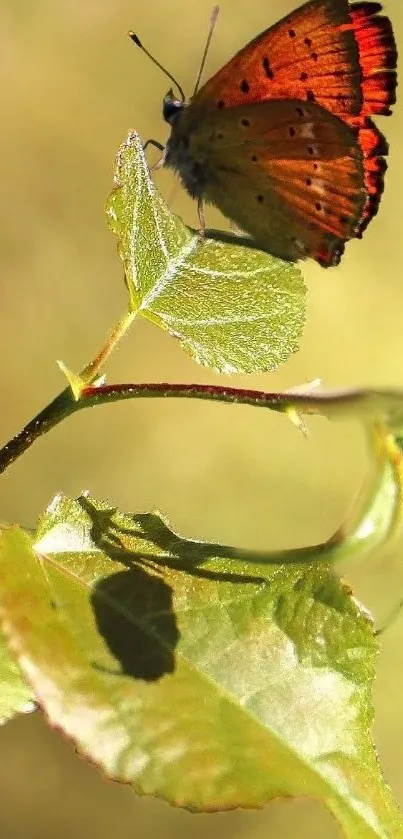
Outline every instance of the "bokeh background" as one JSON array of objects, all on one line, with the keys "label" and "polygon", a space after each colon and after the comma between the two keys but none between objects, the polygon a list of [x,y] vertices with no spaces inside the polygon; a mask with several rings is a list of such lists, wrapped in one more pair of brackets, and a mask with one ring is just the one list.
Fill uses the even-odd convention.
[{"label": "bokeh background", "polygon": [[[131,43],[125,33],[131,27],[192,93],[213,0],[140,0],[0,0],[1,131],[0,136],[1,371],[1,438],[6,441],[65,385],[55,362],[59,357],[77,371],[94,356],[125,305],[125,291],[114,239],[107,229],[103,206],[111,186],[115,152],[130,127],[164,142],[168,130],[161,120],[161,99],[169,85],[161,74]],[[75,416],[40,441],[1,479],[1,518],[31,526],[58,490],[74,496],[84,489],[129,511],[161,509],[183,535],[256,548],[279,548],[314,543],[329,536],[344,518],[369,466],[363,434],[358,425],[309,420],[310,437],[306,440],[282,417],[248,409],[188,402],[154,400],[110,406]],[[339,835],[331,817],[315,802],[274,803],[263,812],[192,816],[156,801],[137,798],[129,788],[110,783],[74,754],[74,749],[36,715],[16,720],[0,731],[0,839],[44,839],[57,837],[164,837],[210,833],[226,837],[268,836],[331,837]],[[276,374],[232,378],[233,384],[277,390],[320,376],[326,386],[366,385],[403,387],[402,264],[403,115],[399,104],[392,118],[379,120],[390,141],[390,167],[381,209],[362,241],[350,244],[340,268],[325,272],[312,263],[303,268],[309,288],[307,325],[300,352]],[[376,721],[374,734],[382,765],[399,801],[403,803],[403,734],[402,617],[383,638],[375,690]],[[107,366],[108,381],[162,380],[211,382],[223,380],[188,359],[174,340],[145,321],[139,321]],[[246,8],[244,0],[221,0],[221,12],[206,71],[210,75],[250,38],[296,6],[294,0],[249,0]],[[381,620],[401,596],[403,586],[402,540],[375,558],[342,568],[358,596]],[[197,212],[168,172],[157,173],[158,184],[177,212],[195,226]],[[384,5],[394,24],[398,43],[403,44],[403,9],[400,0],[388,0]],[[218,215],[209,212],[208,223],[217,225]]]}]

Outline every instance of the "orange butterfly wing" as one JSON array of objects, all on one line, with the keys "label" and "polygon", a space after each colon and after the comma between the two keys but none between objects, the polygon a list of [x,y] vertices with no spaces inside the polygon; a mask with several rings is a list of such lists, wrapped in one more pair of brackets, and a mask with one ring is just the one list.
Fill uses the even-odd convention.
[{"label": "orange butterfly wing", "polygon": [[356,122],[350,118],[390,113],[390,106],[395,100],[397,54],[390,21],[378,14],[382,5],[372,2],[349,4],[348,0],[311,0],[259,35],[238,52],[225,66],[202,87],[193,100],[194,105],[206,104],[220,108],[271,99],[294,98],[316,102],[347,122]]},{"label": "orange butterfly wing", "polygon": [[[292,261],[312,254],[323,265],[338,264],[345,240],[354,236],[366,202],[366,192],[363,186],[363,157],[357,141],[357,131],[315,104],[291,99],[281,99],[226,109],[218,113],[205,111],[195,131],[191,131],[194,115],[192,108],[186,109],[179,116],[170,140],[170,155],[181,154],[186,137],[186,152],[196,171],[202,170],[205,177],[202,190],[203,199],[217,205],[223,213],[251,235],[256,242],[274,254]],[[184,170],[178,167],[186,186]]]},{"label": "orange butterfly wing", "polygon": [[383,176],[386,169],[385,156],[389,150],[386,141],[369,116],[373,114],[389,114],[391,106],[395,101],[397,52],[390,21],[379,13],[382,7],[377,2],[362,2],[349,4],[348,0],[312,0],[259,35],[242,49],[214,76],[203,86],[193,99],[190,108],[195,119],[198,111],[209,109],[225,110],[256,102],[292,98],[318,104],[358,131],[356,141],[361,150],[363,162],[362,186],[366,192],[360,216],[356,221],[354,233],[347,229],[340,232],[340,240],[360,235],[377,211],[383,188]]}]

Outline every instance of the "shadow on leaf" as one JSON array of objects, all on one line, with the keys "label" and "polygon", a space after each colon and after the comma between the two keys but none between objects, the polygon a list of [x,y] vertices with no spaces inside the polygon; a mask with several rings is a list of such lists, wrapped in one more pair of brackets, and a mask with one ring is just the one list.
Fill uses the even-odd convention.
[{"label": "shadow on leaf", "polygon": [[[98,627],[113,655],[120,661],[123,673],[145,679],[156,679],[174,670],[174,652],[179,636],[173,608],[172,590],[164,575],[167,568],[190,576],[234,585],[233,597],[240,602],[244,596],[248,600],[249,592],[241,590],[249,584],[253,585],[250,597],[264,594],[267,610],[266,615],[292,643],[299,659],[311,666],[327,666],[329,650],[343,673],[351,670],[339,657],[336,640],[326,629],[330,620],[351,638],[352,648],[366,648],[366,618],[357,621],[357,607],[348,588],[335,578],[325,562],[314,562],[321,546],[292,551],[264,554],[213,543],[200,542],[184,538],[175,533],[158,513],[122,514],[107,505],[96,505],[87,495],[76,499],[90,521],[92,542],[105,554],[128,569],[102,580],[94,592],[94,607]],[[247,564],[257,560],[268,562],[262,575],[249,574]],[[234,560],[243,562],[241,573],[234,572]],[[214,561],[216,567],[205,568],[202,564]],[[290,562],[281,566],[284,554]]]},{"label": "shadow on leaf", "polygon": [[99,510],[86,496],[80,496],[77,501],[91,520],[91,537],[95,544],[112,559],[132,568],[134,563],[147,568],[169,567],[196,577],[224,582],[259,584],[268,583],[267,576],[199,568],[205,562],[216,559],[230,560],[253,561],[253,553],[213,543],[196,542],[179,536],[172,531],[159,515],[151,513],[132,515],[130,527],[124,526],[115,518],[116,512],[115,508]]},{"label": "shadow on leaf", "polygon": [[[118,572],[102,579],[95,586],[91,596],[91,601],[98,629],[112,655],[117,659],[121,666],[121,674],[148,681],[154,681],[175,670],[174,651],[179,639],[179,632],[172,606],[172,590],[165,582],[137,567],[133,567],[129,570]],[[99,665],[93,665],[101,670]]]}]

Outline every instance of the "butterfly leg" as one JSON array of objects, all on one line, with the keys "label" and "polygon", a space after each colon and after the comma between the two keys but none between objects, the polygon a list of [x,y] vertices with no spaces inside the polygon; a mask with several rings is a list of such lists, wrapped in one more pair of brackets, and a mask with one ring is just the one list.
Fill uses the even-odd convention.
[{"label": "butterfly leg", "polygon": [[166,157],[166,148],[164,145],[153,139],[148,139],[143,146],[143,151],[146,151],[147,147],[151,145],[161,151],[162,155],[160,159],[154,164],[150,167],[150,171],[156,170],[160,168],[164,165]]},{"label": "butterfly leg", "polygon": [[200,196],[198,199],[197,208],[200,228],[199,229],[199,235],[204,237],[206,227],[204,211],[204,199]]},{"label": "butterfly leg", "polygon": [[165,146],[154,139],[150,138],[144,143],[143,147],[143,151],[145,151],[149,145],[151,145],[156,148],[162,152],[164,152],[165,148]]}]

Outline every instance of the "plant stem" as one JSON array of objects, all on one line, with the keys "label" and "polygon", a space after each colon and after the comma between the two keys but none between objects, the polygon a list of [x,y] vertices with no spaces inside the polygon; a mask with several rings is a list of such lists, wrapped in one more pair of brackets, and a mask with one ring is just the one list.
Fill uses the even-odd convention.
[{"label": "plant stem", "polygon": [[264,408],[289,414],[294,423],[296,414],[318,414],[333,418],[342,418],[386,421],[393,432],[393,423],[400,429],[403,423],[403,392],[395,391],[348,390],[331,392],[293,391],[278,393],[269,393],[262,391],[220,386],[194,384],[148,383],[129,383],[82,388],[79,400],[75,399],[69,386],[64,390],[0,450],[0,474],[31,446],[34,442],[69,416],[80,410],[122,400],[140,398],[190,398]]},{"label": "plant stem", "polygon": [[88,385],[96,379],[111,354],[129,329],[136,316],[136,311],[130,311],[125,313],[121,319],[116,324],[109,336],[105,345],[100,351],[94,360],[89,363],[80,374],[80,378]]},{"label": "plant stem", "polygon": [[38,414],[0,450],[0,475],[4,472],[8,466],[15,462],[38,438],[49,431],[72,413],[73,413],[79,403],[74,403],[73,397],[69,387],[62,392]]},{"label": "plant stem", "polygon": [[279,402],[278,410],[284,410],[284,396],[281,400],[281,394],[268,394],[257,391],[244,391],[237,389],[189,384],[147,383],[139,384],[121,384],[109,386],[83,388],[79,399],[75,400],[70,387],[65,389],[30,421],[27,425],[0,450],[0,475],[37,440],[69,416],[82,409],[117,401],[142,397],[155,398],[179,397],[186,398],[212,399],[220,401],[234,403],[264,405],[275,410]]}]

